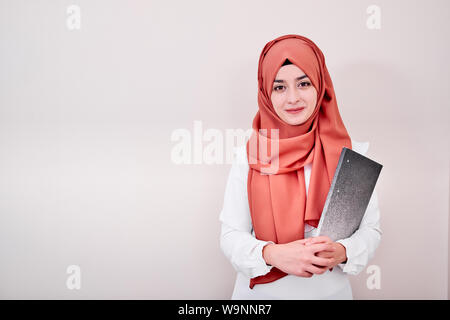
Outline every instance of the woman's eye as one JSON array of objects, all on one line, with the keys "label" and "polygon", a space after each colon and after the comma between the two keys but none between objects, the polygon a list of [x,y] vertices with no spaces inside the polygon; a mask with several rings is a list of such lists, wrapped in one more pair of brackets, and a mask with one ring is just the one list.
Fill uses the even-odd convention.
[{"label": "woman's eye", "polygon": [[275,91],[279,91],[283,88],[285,87],[283,86],[277,86],[272,89]]},{"label": "woman's eye", "polygon": [[301,82],[300,85],[299,83],[300,87],[307,87],[311,85],[311,83],[307,81],[303,81],[305,82]]},{"label": "woman's eye", "polygon": [[[299,87],[305,88],[310,86],[311,84],[311,83],[307,81],[303,81],[298,84],[298,88]],[[286,87],[282,86],[276,86],[272,89],[277,92],[281,91]]]}]

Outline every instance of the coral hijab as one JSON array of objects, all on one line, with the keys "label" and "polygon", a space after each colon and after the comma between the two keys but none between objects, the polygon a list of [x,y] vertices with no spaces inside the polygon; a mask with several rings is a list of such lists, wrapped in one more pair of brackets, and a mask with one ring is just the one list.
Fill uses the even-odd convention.
[{"label": "coral hijab", "polygon": [[[268,42],[263,49],[260,57],[258,71],[258,103],[259,109],[252,123],[253,132],[246,146],[249,165],[247,185],[250,212],[256,239],[283,244],[304,238],[304,223],[317,227],[343,146],[351,149],[351,140],[342,120],[338,108],[332,82],[325,64],[323,53],[310,39],[297,35],[285,35]],[[286,59],[302,69],[310,79],[318,94],[316,108],[308,120],[301,125],[289,125],[279,118],[271,102],[271,95],[274,78]],[[288,275],[274,266],[268,274],[250,279],[250,289],[256,284],[272,282]],[[308,195],[306,195],[304,168],[308,164],[312,164]],[[268,174],[265,170],[277,159],[278,163],[278,170]],[[272,143],[278,143],[278,157],[271,154]],[[278,129],[278,137],[272,134],[271,129]],[[260,148],[267,148],[260,156]]]}]

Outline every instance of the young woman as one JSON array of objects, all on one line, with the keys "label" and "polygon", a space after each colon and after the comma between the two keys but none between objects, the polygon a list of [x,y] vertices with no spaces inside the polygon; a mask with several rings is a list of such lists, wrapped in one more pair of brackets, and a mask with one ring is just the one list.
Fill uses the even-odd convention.
[{"label": "young woman", "polygon": [[[351,140],[340,116],[331,79],[325,64],[323,53],[310,39],[297,35],[285,35],[271,41],[264,47],[260,56],[258,71],[258,111],[253,121],[253,132],[246,144],[235,149],[236,155],[227,181],[223,208],[220,214],[222,225],[220,243],[222,251],[238,272],[233,292],[232,299],[352,299],[352,291],[347,275],[360,273],[374,254],[381,238],[377,195],[375,190],[359,228],[351,237],[332,242],[327,236],[317,236],[317,227],[343,146],[365,155],[369,143],[361,143]],[[277,170],[268,173],[267,169],[277,159]],[[263,145],[267,145],[268,157],[258,151]],[[276,142],[276,157],[269,152]]]}]

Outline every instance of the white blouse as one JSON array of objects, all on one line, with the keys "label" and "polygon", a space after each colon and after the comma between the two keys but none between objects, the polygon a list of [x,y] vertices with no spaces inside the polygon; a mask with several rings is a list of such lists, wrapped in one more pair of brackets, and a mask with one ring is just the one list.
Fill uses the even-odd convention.
[{"label": "white blouse", "polygon": [[[223,208],[219,218],[222,224],[221,228],[220,247],[224,254],[230,261],[237,273],[232,299],[352,299],[351,286],[346,274],[356,275],[362,271],[373,256],[381,238],[380,219],[376,187],[372,195],[367,209],[358,230],[348,238],[337,240],[346,248],[347,262],[320,275],[315,274],[310,278],[288,275],[271,283],[257,284],[250,290],[249,285],[250,278],[266,274],[273,267],[267,265],[262,255],[262,248],[273,241],[257,240],[252,225],[247,194],[247,177],[249,168],[247,159],[246,144],[234,149],[235,154],[226,185]],[[352,149],[361,154],[365,155],[370,143],[360,143],[352,140]],[[305,238],[317,236],[317,229],[305,223]],[[304,166],[306,191],[308,191],[311,169],[311,164]]]}]

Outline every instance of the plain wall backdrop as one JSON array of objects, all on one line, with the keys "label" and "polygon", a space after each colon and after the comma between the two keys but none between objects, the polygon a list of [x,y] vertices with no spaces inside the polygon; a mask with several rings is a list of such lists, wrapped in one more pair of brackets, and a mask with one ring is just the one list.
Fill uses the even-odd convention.
[{"label": "plain wall backdrop", "polygon": [[[172,161],[171,152],[176,143],[170,139],[173,132],[183,128],[193,133],[194,121],[201,121],[204,130],[249,129],[257,108],[257,68],[260,51],[267,42],[283,34],[301,34],[313,40],[323,52],[334,86],[341,115],[352,139],[370,143],[368,156],[384,165],[377,187],[380,202],[382,241],[371,264],[380,268],[380,289],[368,289],[366,269],[357,276],[350,276],[355,299],[447,299],[449,284],[449,147],[450,1],[349,1],[86,1],[9,1],[1,0],[0,9],[0,299],[227,299],[231,297],[236,272],[220,250],[220,214],[230,164],[177,164]],[[82,287],[71,291],[67,286],[67,268],[72,265],[80,266]],[[380,7],[380,29],[370,29],[366,24],[372,15],[366,11],[372,4]],[[80,29],[70,29],[67,24],[72,15],[66,11],[73,4],[80,9]]]}]

